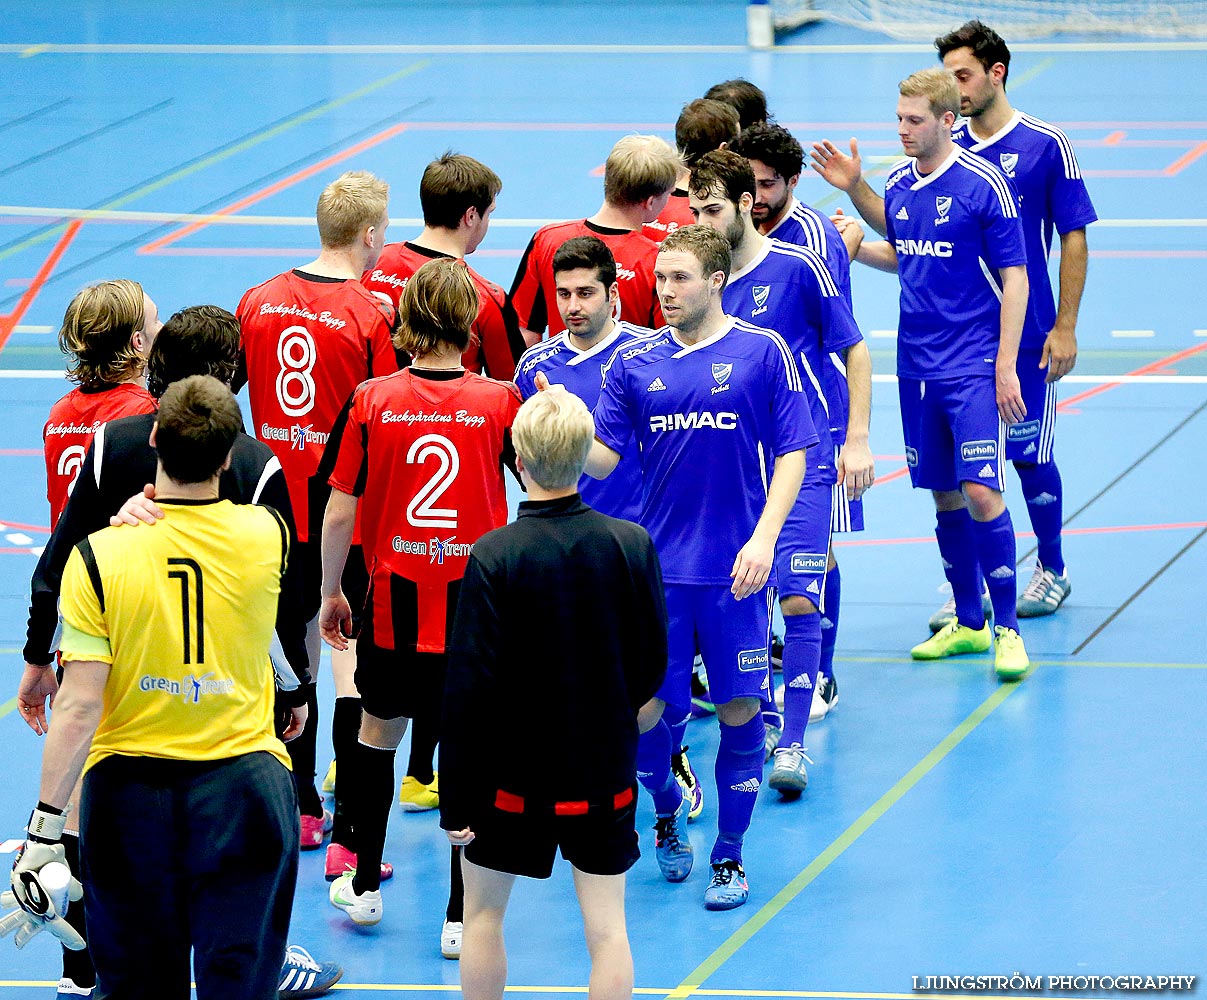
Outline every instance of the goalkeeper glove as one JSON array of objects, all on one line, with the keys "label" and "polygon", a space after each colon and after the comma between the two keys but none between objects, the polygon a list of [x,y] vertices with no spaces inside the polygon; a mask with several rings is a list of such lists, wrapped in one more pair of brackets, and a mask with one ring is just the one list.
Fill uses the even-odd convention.
[{"label": "goalkeeper glove", "polygon": [[60,842],[66,817],[40,808],[34,810],[29,823],[29,837],[19,852],[10,877],[11,891],[0,892],[0,906],[14,909],[0,918],[0,938],[14,932],[14,942],[19,949],[45,928],[71,950],[82,950],[87,946],[80,934],[63,919],[70,903],[82,899],[83,891],[80,882],[72,875],[66,863],[64,848]]}]

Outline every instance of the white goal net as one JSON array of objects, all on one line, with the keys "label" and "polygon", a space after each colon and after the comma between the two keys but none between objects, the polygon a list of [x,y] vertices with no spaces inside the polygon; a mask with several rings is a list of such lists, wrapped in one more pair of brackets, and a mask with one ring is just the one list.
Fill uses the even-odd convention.
[{"label": "white goal net", "polygon": [[[750,9],[750,45],[766,45],[767,27],[781,33],[814,21],[828,21],[878,32],[903,40],[929,41],[976,16],[1011,41],[1063,33],[1124,34],[1172,40],[1207,38],[1207,0],[1005,0],[992,0],[975,7],[956,0],[765,0],[753,0]],[[764,21],[764,30],[759,32],[759,22]]]}]

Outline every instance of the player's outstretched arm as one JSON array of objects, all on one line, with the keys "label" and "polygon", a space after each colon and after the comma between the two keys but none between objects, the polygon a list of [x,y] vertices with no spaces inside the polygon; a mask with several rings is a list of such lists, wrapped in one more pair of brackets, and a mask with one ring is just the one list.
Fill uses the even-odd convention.
[{"label": "player's outstretched arm", "polygon": [[780,531],[800,492],[806,468],[805,449],[799,449],[777,457],[764,508],[752,536],[738,553],[731,574],[732,579],[731,592],[738,601],[760,591],[766,584],[773,564],[775,545]]},{"label": "player's outstretched arm", "polygon": [[851,500],[859,499],[872,484],[875,478],[874,461],[869,444],[871,385],[872,367],[869,348],[863,340],[846,350],[844,359],[849,400],[848,422],[845,441],[840,450],[837,462],[837,480],[845,485],[847,497]]},{"label": "player's outstretched arm", "polygon": [[1027,305],[1029,285],[1024,264],[1000,269],[1002,291],[999,346],[996,361],[996,390],[999,415],[1009,425],[1025,419],[1027,413],[1017,373],[1018,352]]},{"label": "player's outstretched arm", "polygon": [[813,144],[811,155],[812,167],[831,185],[846,192],[862,218],[878,233],[884,237],[887,233],[883,198],[872,189],[863,176],[861,160],[856,139],[852,137],[850,141],[850,156],[844,153],[828,140]]},{"label": "player's outstretched arm", "polygon": [[325,511],[322,538],[322,601],[319,614],[319,627],[321,636],[334,650],[347,650],[352,628],[352,615],[350,606],[342,591],[342,577],[354,530],[358,501],[356,497],[333,488]]},{"label": "player's outstretched arm", "polygon": [[[621,455],[596,438],[593,442],[585,464],[585,473],[595,479],[603,479],[610,475],[620,461]],[[538,391],[568,392],[563,385],[550,383],[546,375],[542,372],[537,372],[534,383]]]},{"label": "player's outstretched arm", "polygon": [[894,247],[886,240],[869,242],[863,241],[854,259],[861,263],[878,270],[890,273],[898,273],[898,258]]},{"label": "player's outstretched arm", "polygon": [[847,250],[849,259],[855,260],[865,237],[864,228],[853,218],[845,214],[841,206],[830,218],[837,229]]},{"label": "player's outstretched arm", "polygon": [[1045,380],[1048,384],[1057,381],[1072,371],[1076,363],[1077,355],[1076,326],[1082,294],[1085,286],[1088,260],[1088,249],[1085,227],[1060,234],[1061,254],[1059,269],[1059,302],[1055,325],[1048,335],[1043,346],[1040,367],[1048,369]]}]

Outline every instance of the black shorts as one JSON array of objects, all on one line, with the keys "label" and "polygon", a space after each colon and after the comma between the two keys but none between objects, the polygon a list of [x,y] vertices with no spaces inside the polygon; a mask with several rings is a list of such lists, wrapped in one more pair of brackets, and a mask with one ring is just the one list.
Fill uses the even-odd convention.
[{"label": "black shorts", "polygon": [[[302,568],[302,585],[304,589],[303,613],[307,622],[311,621],[320,610],[322,599],[322,553],[320,536],[315,534],[307,541],[298,541],[296,545],[294,558],[298,559]],[[361,545],[351,545],[340,584],[352,609],[354,630],[359,628],[360,618],[365,605],[369,581]]]},{"label": "black shorts", "polygon": [[594,875],[619,875],[628,871],[640,856],[639,839],[635,829],[636,793],[631,789],[631,800],[621,808],[593,807],[578,815],[557,815],[551,808],[536,811],[512,812],[492,807],[472,825],[476,838],[464,848],[464,857],[477,866],[520,876],[543,879],[551,875],[559,848],[563,858],[580,871]]},{"label": "black shorts", "polygon": [[383,649],[374,645],[368,636],[362,634],[357,641],[356,668],[354,678],[364,711],[378,719],[415,718],[438,718],[442,709],[447,660],[446,653],[419,653],[412,650]]}]

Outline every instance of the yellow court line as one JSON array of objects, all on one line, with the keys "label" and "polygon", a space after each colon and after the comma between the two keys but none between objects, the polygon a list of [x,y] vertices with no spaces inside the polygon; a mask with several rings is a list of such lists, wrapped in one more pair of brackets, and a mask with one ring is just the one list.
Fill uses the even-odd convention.
[{"label": "yellow court line", "polygon": [[[1052,659],[1031,661],[1033,667],[1078,667],[1120,669],[1207,669],[1207,663],[1201,662],[1112,661],[1069,659],[1056,660]],[[870,656],[835,656],[835,662],[858,664],[908,664],[919,665],[928,662],[915,660],[910,657]]]},{"label": "yellow court line", "polygon": [[[430,60],[420,60],[398,71],[370,83],[350,93],[329,101],[251,136],[231,147],[220,151],[147,184],[128,194],[100,206],[100,211],[119,208],[182,179],[247,150],[314,119],[416,73],[430,65]],[[62,233],[68,227],[61,225],[29,238],[0,253],[0,260],[51,239]]]},{"label": "yellow court line", "polygon": [[920,761],[773,897],[748,919],[683,980],[675,990],[667,994],[668,1000],[682,1000],[697,993],[701,985],[716,972],[850,847],[879,819],[935,767],[1021,685],[1001,685]]}]

